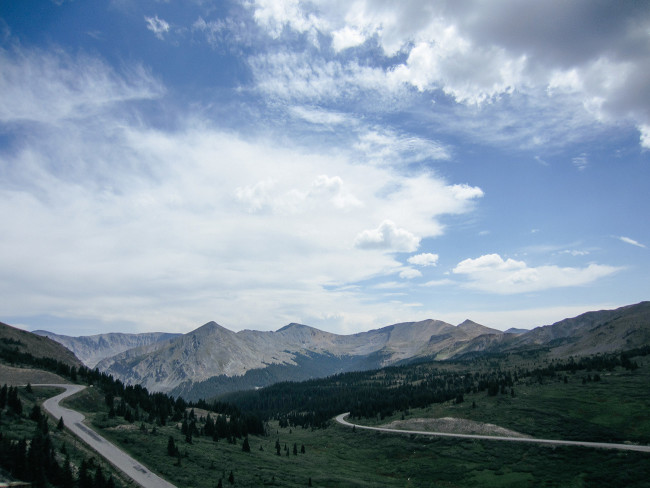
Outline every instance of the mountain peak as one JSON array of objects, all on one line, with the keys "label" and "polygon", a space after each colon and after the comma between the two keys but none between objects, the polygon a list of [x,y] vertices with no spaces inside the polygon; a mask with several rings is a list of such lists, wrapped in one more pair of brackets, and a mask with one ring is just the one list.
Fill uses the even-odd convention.
[{"label": "mountain peak", "polygon": [[277,330],[276,332],[282,332],[292,330],[299,330],[312,329],[312,327],[303,324],[297,323],[291,323]]},{"label": "mountain peak", "polygon": [[458,327],[462,328],[473,327],[478,326],[483,327],[483,326],[469,319],[467,319],[457,326]]}]

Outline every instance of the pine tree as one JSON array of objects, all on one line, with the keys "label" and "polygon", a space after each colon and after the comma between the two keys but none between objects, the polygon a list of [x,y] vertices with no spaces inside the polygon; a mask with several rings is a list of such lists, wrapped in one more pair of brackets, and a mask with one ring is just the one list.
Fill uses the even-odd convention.
[{"label": "pine tree", "polygon": [[234,476],[233,471],[230,471],[228,478],[228,482],[233,485],[234,485]]},{"label": "pine tree", "polygon": [[248,436],[246,436],[243,442],[242,447],[242,451],[250,453],[251,451],[251,449],[249,443]]},{"label": "pine tree", "polygon": [[7,401],[7,395],[8,389],[7,384],[4,384],[0,390],[0,410],[5,408]]},{"label": "pine tree", "polygon": [[60,431],[64,429],[64,423],[62,417],[60,417],[60,418],[57,425],[57,430],[59,430]]},{"label": "pine tree", "polygon": [[74,484],[74,479],[73,475],[69,456],[66,455],[65,461],[62,474],[61,484],[62,488],[73,488]]},{"label": "pine tree", "polygon": [[177,455],[178,451],[178,450],[175,444],[173,436],[169,436],[167,448],[167,451],[168,455],[173,457]]}]

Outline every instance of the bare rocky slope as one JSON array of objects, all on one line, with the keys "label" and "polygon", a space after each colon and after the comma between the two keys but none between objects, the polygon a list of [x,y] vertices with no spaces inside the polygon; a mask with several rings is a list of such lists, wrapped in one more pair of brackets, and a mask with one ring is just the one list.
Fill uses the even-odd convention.
[{"label": "bare rocky slope", "polygon": [[[444,348],[449,348],[482,335],[504,335],[500,331],[481,326],[468,321],[457,327],[441,321],[426,320],[419,322],[402,323],[353,335],[337,335],[299,324],[291,324],[274,332],[244,330],[236,333],[212,322],[178,338],[145,347],[133,349],[99,362],[98,368],[130,384],[139,383],[151,390],[167,392],[193,397],[198,393],[192,393],[194,385],[210,381],[214,388],[204,385],[212,393],[251,387],[257,387],[288,379],[297,380],[326,376],[339,372],[377,368],[420,357],[426,357]],[[244,376],[244,380],[233,386],[231,378]]]},{"label": "bare rocky slope", "polygon": [[119,333],[110,333],[76,337],[56,334],[48,331],[40,330],[32,332],[37,335],[47,337],[59,343],[71,351],[89,368],[93,368],[103,359],[114,356],[127,350],[138,347],[145,346],[180,336],[180,334],[164,333],[159,332],[135,334]]},{"label": "bare rocky slope", "polygon": [[513,352],[540,349],[546,349],[551,357],[579,356],[628,350],[650,345],[650,302],[646,301],[622,307],[616,309],[588,312],[573,318],[568,318],[550,325],[539,327],[522,334],[506,334],[499,336],[480,336],[460,346],[451,357],[458,359],[486,353]]}]

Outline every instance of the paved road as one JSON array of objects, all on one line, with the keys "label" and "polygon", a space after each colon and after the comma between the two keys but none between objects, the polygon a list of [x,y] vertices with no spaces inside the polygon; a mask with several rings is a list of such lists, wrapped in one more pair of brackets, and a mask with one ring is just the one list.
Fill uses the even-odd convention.
[{"label": "paved road", "polygon": [[353,424],[345,420],[349,412],[338,415],[335,420],[339,423],[345,426],[358,429],[372,430],[387,433],[409,435],[413,434],[421,435],[469,439],[495,440],[500,441],[534,443],[552,445],[560,445],[590,447],[594,448],[611,449],[646,452],[650,453],[650,446],[625,444],[594,442],[557,440],[545,439],[496,436],[462,434],[422,431],[401,430],[378,427],[373,427]]},{"label": "paved road", "polygon": [[66,389],[63,393],[48,399],[43,404],[44,408],[57,419],[62,417],[65,425],[70,431],[89,445],[113,465],[122,471],[140,485],[145,488],[176,488],[174,485],[159,477],[113,444],[82,423],[84,416],[80,413],[60,406],[59,402],[66,397],[74,395],[86,387],[81,385],[61,384],[46,384],[41,385],[35,384],[34,386],[60,387]]}]

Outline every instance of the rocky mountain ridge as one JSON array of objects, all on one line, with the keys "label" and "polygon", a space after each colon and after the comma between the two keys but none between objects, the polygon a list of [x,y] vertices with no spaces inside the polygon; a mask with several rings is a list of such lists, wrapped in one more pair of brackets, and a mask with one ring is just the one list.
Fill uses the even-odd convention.
[{"label": "rocky mountain ridge", "polygon": [[75,337],[57,334],[43,330],[35,330],[33,334],[50,338],[73,352],[75,356],[87,366],[93,368],[103,359],[114,356],[120,353],[133,348],[145,346],[180,336],[181,334],[164,333],[158,332],[137,334],[115,333],[110,333]]},{"label": "rocky mountain ridge", "polygon": [[[528,350],[544,350],[552,357],[574,356],[630,349],[650,344],[650,301],[613,310],[590,312],[529,331],[516,330],[503,332],[466,320],[456,326],[437,320],[401,323],[352,335],[338,335],[295,322],[273,332],[251,330],[231,331],[214,322],[209,322],[189,333],[170,337],[159,336],[159,340],[143,341],[140,345],[99,361],[96,367],[129,384],[140,384],[153,391],[160,391],[189,398],[209,397],[227,391],[265,386],[280,381],[295,381],[326,376],[341,372],[378,368],[418,360],[437,360],[460,359],[491,353],[516,352]],[[101,341],[89,342],[88,348]],[[118,342],[125,345],[126,340],[122,338]]]}]

